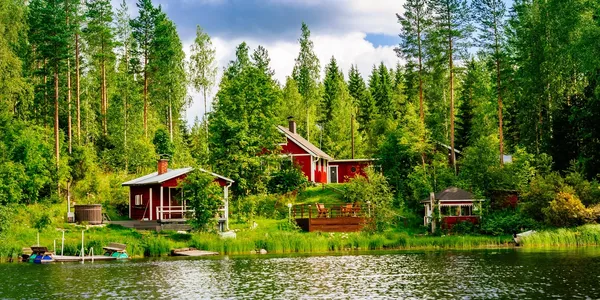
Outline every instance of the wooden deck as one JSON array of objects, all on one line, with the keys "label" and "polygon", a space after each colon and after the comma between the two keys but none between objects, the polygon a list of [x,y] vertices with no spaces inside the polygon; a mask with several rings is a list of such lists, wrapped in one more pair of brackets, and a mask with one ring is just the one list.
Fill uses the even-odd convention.
[{"label": "wooden deck", "polygon": [[325,206],[324,210],[320,210],[314,205],[299,205],[293,207],[292,216],[298,225],[303,231],[312,232],[316,231],[327,232],[356,232],[362,230],[370,219],[369,215],[369,211],[367,207],[355,207],[351,208],[341,205]]}]

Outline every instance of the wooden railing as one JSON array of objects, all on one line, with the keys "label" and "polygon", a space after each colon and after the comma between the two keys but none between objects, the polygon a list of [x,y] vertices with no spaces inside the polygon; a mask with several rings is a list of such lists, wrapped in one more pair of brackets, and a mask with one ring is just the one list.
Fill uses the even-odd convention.
[{"label": "wooden railing", "polygon": [[158,216],[160,220],[166,220],[175,218],[176,219],[185,219],[189,216],[187,215],[191,215],[194,213],[194,209],[188,207],[180,206],[163,206],[161,210],[161,206],[156,208],[156,216]]},{"label": "wooden railing", "polygon": [[291,217],[295,219],[329,218],[352,217],[369,217],[372,213],[372,206],[368,205],[336,204],[332,205],[303,204],[298,204],[293,206],[291,210]]}]

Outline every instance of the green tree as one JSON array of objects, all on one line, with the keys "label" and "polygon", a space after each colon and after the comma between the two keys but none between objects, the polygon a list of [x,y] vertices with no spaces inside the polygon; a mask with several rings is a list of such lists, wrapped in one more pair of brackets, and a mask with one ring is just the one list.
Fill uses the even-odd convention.
[{"label": "green tree", "polygon": [[211,225],[215,225],[215,216],[217,213],[219,208],[223,205],[222,190],[218,184],[214,181],[214,177],[206,173],[199,170],[195,170],[188,174],[185,180],[181,183],[181,187],[186,191],[186,199],[190,202],[190,206],[194,209],[194,216],[191,222],[196,228],[206,230],[210,229]]},{"label": "green tree", "polygon": [[[193,86],[197,91],[202,92],[204,101],[204,120],[208,112],[208,108],[207,103],[208,93],[215,83],[217,68],[216,64],[215,49],[212,44],[210,37],[207,33],[203,31],[201,27],[197,24],[196,33],[196,37],[193,44],[190,47],[190,60],[189,71],[191,78],[191,82]],[[208,125],[206,128],[208,136]]]},{"label": "green tree", "polygon": [[427,4],[427,0],[407,0],[403,6],[404,12],[402,16],[397,13],[397,18],[402,27],[400,35],[401,41],[399,47],[395,49],[398,55],[413,64],[417,68],[418,80],[419,109],[421,122],[425,123],[425,115],[423,89],[423,63],[425,58],[424,43],[425,36],[431,25],[432,19],[430,7]]},{"label": "green tree", "polygon": [[155,32],[156,20],[161,11],[153,6],[151,0],[139,0],[136,4],[139,14],[137,18],[130,21],[131,26],[133,29],[133,36],[139,48],[136,48],[136,55],[141,57],[141,73],[143,73],[143,98],[144,102],[143,111],[143,121],[144,135],[148,138],[148,125],[149,93],[148,88],[150,79],[149,68],[151,46],[155,37]]},{"label": "green tree", "polygon": [[468,47],[468,40],[470,32],[469,15],[469,10],[466,0],[432,0],[430,5],[434,16],[434,21],[437,25],[435,29],[437,32],[435,33],[442,42],[444,56],[448,63],[449,77],[449,90],[448,92],[450,101],[450,131],[451,163],[456,171],[455,145],[454,144],[455,134],[454,130],[455,124],[455,111],[454,87],[455,73],[455,60],[465,53]]},{"label": "green tree", "polygon": [[481,49],[489,55],[496,70],[496,93],[498,105],[498,126],[500,157],[500,165],[504,164],[503,158],[504,150],[503,123],[502,80],[502,65],[504,62],[504,45],[505,37],[504,30],[507,24],[505,16],[506,10],[504,2],[500,0],[474,0],[472,4],[474,19],[479,21],[478,29],[479,33],[477,41]]},{"label": "green tree", "polygon": [[248,46],[243,42],[236,48],[236,60],[230,62],[221,80],[220,87],[214,103],[214,110],[209,119],[209,126],[211,134],[209,139],[213,169],[226,176],[232,178],[236,182],[233,187],[235,194],[241,196],[264,191],[267,181],[269,161],[275,158],[277,147],[280,136],[276,129],[278,121],[276,114],[281,104],[280,90],[269,69],[263,65],[268,59],[264,50],[254,53],[253,58],[263,57],[258,61],[250,59]]},{"label": "green tree", "polygon": [[293,71],[292,76],[298,85],[298,89],[304,101],[304,109],[306,113],[302,117],[306,119],[306,124],[304,129],[298,131],[305,133],[306,139],[310,141],[310,130],[315,121],[315,117],[311,122],[311,115],[316,114],[316,106],[318,102],[318,84],[320,76],[320,66],[319,61],[313,49],[313,43],[310,39],[310,31],[307,26],[303,21],[301,28],[301,37],[299,38],[300,50],[299,54],[295,61],[295,65]]},{"label": "green tree", "polygon": [[108,135],[108,103],[109,99],[108,90],[109,81],[107,73],[114,69],[114,62],[115,58],[114,49],[115,45],[113,27],[112,29],[113,17],[112,7],[110,0],[90,0],[86,2],[86,26],[83,30],[83,36],[86,42],[89,53],[92,59],[92,66],[94,74],[99,77],[99,84],[101,109],[100,113],[102,120],[102,132],[104,136]]},{"label": "green tree", "polygon": [[174,146],[171,140],[170,140],[168,132],[162,128],[159,128],[155,133],[155,135],[153,139],[153,143],[155,147],[156,154],[161,155],[167,155],[171,157],[175,154]]}]

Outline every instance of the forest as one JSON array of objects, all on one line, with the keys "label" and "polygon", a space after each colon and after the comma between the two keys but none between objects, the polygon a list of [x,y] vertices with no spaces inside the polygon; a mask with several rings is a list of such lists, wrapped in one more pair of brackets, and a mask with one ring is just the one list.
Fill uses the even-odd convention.
[{"label": "forest", "polygon": [[[225,66],[217,66],[215,48],[208,33],[199,25],[191,49],[184,49],[174,21],[152,0],[137,0],[137,16],[130,15],[126,0],[114,8],[109,0],[0,0],[0,203],[4,206],[39,203],[64,203],[68,197],[78,203],[103,203],[124,211],[127,205],[127,192],[119,183],[155,170],[158,156],[169,155],[171,167],[199,166],[234,179],[233,201],[243,201],[244,197],[273,193],[268,183],[279,171],[278,143],[283,140],[275,125],[285,125],[289,116],[297,121],[299,134],[335,158],[378,158],[394,196],[392,205],[399,213],[421,215],[420,199],[449,186],[459,186],[485,198],[494,190],[514,190],[520,193],[519,209],[497,218],[514,218],[519,225],[535,222],[556,226],[571,226],[595,221],[600,213],[600,184],[596,181],[600,168],[600,81],[600,2],[593,0],[517,0],[508,8],[502,0],[405,0],[388,21],[398,23],[397,65],[375,64],[371,70],[340,69],[335,57],[320,62],[315,52],[308,23],[299,24],[299,49],[293,71],[283,83],[275,79],[267,49],[241,43],[235,50],[235,58]],[[188,125],[184,116],[191,103],[191,91],[199,92],[207,113]],[[217,68],[223,68],[223,75],[217,83]]]}]

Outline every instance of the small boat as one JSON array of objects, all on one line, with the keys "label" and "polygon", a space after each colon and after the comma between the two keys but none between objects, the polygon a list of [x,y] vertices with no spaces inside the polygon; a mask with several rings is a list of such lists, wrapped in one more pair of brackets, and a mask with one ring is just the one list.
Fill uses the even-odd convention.
[{"label": "small boat", "polygon": [[531,230],[517,234],[513,234],[513,239],[516,245],[519,246],[521,241],[521,238],[524,237],[529,236],[535,233],[535,231]]},{"label": "small boat", "polygon": [[54,256],[53,252],[48,251],[47,247],[36,246],[32,246],[31,248],[32,252],[28,259],[29,262],[37,264],[42,264],[54,262]]},{"label": "small boat", "polygon": [[24,261],[30,262],[31,263],[42,264],[54,262],[70,262],[93,261],[122,260],[129,259],[126,249],[126,244],[111,243],[102,249],[105,251],[103,255],[79,256],[56,255],[52,252],[48,251],[46,247],[34,246],[31,247],[31,255],[28,256],[26,260],[24,255]]}]

